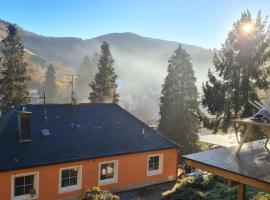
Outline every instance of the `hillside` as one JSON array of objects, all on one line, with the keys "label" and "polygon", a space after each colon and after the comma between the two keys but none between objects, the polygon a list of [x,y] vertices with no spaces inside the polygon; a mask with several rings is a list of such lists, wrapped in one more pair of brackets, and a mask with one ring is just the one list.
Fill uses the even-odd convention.
[{"label": "hillside", "polygon": [[[36,69],[43,68],[47,66],[49,62],[53,63],[63,68],[68,68],[72,70],[76,69],[80,63],[84,55],[92,56],[99,48],[102,41],[107,41],[110,45],[112,54],[115,60],[115,65],[116,71],[122,84],[120,90],[121,100],[121,104],[137,115],[140,109],[145,111],[150,112],[148,116],[157,116],[158,112],[158,100],[160,93],[161,86],[166,75],[167,61],[179,43],[175,42],[145,37],[130,32],[120,33],[113,33],[104,35],[90,39],[84,39],[69,37],[49,37],[33,33],[20,28],[20,33],[23,39],[28,59],[26,60]],[[213,51],[196,46],[187,44],[181,44],[191,55],[199,90],[202,82],[206,80],[208,68],[212,66],[212,61]],[[5,34],[5,22],[0,21],[0,40]],[[145,109],[144,103],[149,105],[147,111]],[[147,116],[142,117],[147,119]]]}]

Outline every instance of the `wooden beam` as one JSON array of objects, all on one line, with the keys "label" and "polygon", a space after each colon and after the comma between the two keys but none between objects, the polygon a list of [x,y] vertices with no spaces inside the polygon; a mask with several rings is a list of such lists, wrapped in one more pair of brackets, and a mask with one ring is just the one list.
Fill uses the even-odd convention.
[{"label": "wooden beam", "polygon": [[250,125],[262,127],[270,128],[270,123],[263,122],[259,121],[252,120],[249,118],[245,118],[241,119],[234,119],[230,120],[234,123],[236,123]]},{"label": "wooden beam", "polygon": [[194,168],[202,169],[203,170],[225,178],[228,179],[230,179],[241,184],[249,185],[256,188],[266,191],[270,192],[270,183],[269,183],[251,178],[246,176],[234,173],[220,168],[214,167],[209,165],[185,158],[185,163],[190,166]]},{"label": "wooden beam", "polygon": [[237,200],[245,200],[245,192],[246,188],[244,184],[239,184],[237,190]]}]

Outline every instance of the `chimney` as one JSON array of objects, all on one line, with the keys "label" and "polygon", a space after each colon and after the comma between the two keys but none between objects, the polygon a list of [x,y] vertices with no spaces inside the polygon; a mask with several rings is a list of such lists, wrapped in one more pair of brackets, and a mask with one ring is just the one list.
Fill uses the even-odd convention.
[{"label": "chimney", "polygon": [[32,113],[28,111],[26,111],[26,107],[24,105],[22,111],[19,111],[18,114],[18,133],[19,139],[21,142],[24,141],[29,141],[31,137],[31,117]]}]

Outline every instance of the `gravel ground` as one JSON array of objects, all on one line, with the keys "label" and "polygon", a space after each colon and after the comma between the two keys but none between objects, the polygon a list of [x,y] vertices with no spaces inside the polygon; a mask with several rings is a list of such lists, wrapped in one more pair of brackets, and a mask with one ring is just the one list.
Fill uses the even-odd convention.
[{"label": "gravel ground", "polygon": [[120,193],[118,194],[121,200],[161,200],[164,194],[165,194],[174,188],[174,186],[176,182],[174,181],[175,182],[170,182],[146,187],[138,189]]}]

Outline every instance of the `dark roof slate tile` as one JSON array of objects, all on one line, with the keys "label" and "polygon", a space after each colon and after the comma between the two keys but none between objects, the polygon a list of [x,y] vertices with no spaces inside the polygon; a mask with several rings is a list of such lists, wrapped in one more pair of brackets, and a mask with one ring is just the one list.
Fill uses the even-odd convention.
[{"label": "dark roof slate tile", "polygon": [[[12,109],[0,119],[0,171],[38,166],[82,160],[125,154],[178,147],[177,145],[151,128],[117,105],[113,104],[79,104],[75,106],[68,104],[46,104],[46,119],[44,113],[44,105],[26,105],[26,110],[32,112],[31,125],[31,141],[20,143],[17,137],[17,119],[18,111],[22,110],[22,106],[18,106]],[[50,136],[42,136],[42,129],[49,129]]]}]

